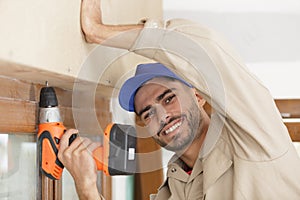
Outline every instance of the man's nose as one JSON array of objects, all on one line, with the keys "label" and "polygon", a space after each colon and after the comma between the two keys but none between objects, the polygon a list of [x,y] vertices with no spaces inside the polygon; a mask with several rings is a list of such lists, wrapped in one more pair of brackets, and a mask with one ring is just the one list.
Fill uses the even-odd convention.
[{"label": "man's nose", "polygon": [[166,123],[168,119],[170,116],[166,109],[160,104],[157,104],[156,107],[157,112],[157,116],[159,123]]}]

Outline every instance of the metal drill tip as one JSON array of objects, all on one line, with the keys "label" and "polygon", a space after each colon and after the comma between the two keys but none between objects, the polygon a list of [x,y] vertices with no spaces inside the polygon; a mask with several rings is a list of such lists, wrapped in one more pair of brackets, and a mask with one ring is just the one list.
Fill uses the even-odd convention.
[{"label": "metal drill tip", "polygon": [[48,87],[48,81],[45,82],[46,87]]}]

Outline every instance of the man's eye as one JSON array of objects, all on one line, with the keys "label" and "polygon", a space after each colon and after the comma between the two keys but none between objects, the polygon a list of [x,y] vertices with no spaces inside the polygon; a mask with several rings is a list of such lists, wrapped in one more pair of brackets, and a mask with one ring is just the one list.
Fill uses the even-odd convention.
[{"label": "man's eye", "polygon": [[152,117],[155,113],[155,109],[151,108],[153,109],[151,109],[146,113],[145,114],[143,118],[145,120],[146,120]]},{"label": "man's eye", "polygon": [[176,95],[174,94],[170,96],[165,99],[165,103],[167,104],[171,102],[174,98]]},{"label": "man's eye", "polygon": [[145,120],[147,120],[149,117],[149,113],[146,113],[143,118]]}]

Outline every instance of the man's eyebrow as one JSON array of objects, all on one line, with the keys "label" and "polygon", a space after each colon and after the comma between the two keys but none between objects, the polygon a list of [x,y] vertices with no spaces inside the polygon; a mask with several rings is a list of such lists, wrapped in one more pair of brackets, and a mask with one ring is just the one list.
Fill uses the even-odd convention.
[{"label": "man's eyebrow", "polygon": [[149,105],[144,108],[138,113],[136,114],[139,116],[140,116],[145,112],[151,109],[151,107],[153,106]]},{"label": "man's eyebrow", "polygon": [[156,101],[160,101],[162,99],[168,94],[172,92],[172,91],[176,89],[174,88],[170,88],[172,89],[168,89],[166,90],[160,95],[156,98]]},{"label": "man's eyebrow", "polygon": [[[157,102],[164,98],[166,95],[170,93],[174,90],[176,89],[174,88],[170,88],[172,89],[168,89],[166,90],[161,94],[157,97],[156,96],[156,100]],[[151,109],[151,107],[153,106],[149,105],[144,108],[138,113],[136,114],[139,116],[140,116],[145,112]]]}]

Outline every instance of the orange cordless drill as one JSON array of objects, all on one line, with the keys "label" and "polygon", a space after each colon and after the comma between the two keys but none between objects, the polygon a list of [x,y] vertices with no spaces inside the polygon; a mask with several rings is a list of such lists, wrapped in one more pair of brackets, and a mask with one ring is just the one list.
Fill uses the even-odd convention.
[{"label": "orange cordless drill", "polygon": [[[51,179],[56,180],[60,179],[64,167],[57,157],[60,144],[60,139],[66,130],[61,119],[56,94],[54,88],[46,86],[42,88],[40,93],[39,112],[38,138],[39,160],[40,168],[45,175]],[[127,175],[134,174],[136,167],[135,148],[136,150],[136,132],[134,127],[130,125],[117,124],[111,123],[106,128],[104,132],[103,142],[103,146],[94,150],[93,155],[98,170],[102,170],[106,175]],[[77,134],[73,134],[69,140],[69,145],[76,138]]]}]

